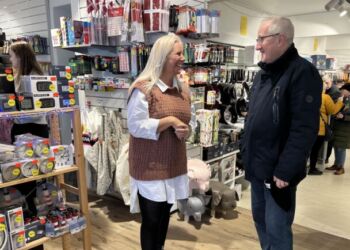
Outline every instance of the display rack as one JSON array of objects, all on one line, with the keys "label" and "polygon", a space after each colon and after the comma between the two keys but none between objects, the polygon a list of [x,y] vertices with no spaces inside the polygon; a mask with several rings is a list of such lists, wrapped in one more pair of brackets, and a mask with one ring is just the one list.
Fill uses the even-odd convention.
[{"label": "display rack", "polygon": [[[30,111],[8,112],[0,113],[0,119],[13,118],[27,116],[33,116],[54,113],[70,112],[73,127],[74,147],[75,161],[75,165],[68,167],[56,170],[50,173],[3,183],[0,184],[0,188],[12,186],[23,183],[43,179],[50,177],[54,177],[57,183],[64,191],[76,194],[79,198],[80,209],[81,213],[86,219],[86,228],[84,229],[82,234],[83,238],[83,250],[91,250],[91,226],[88,208],[88,201],[85,169],[82,139],[82,132],[80,114],[80,109],[76,107],[70,107],[72,108],[50,109],[44,109],[41,111]],[[64,174],[72,172],[77,172],[77,179],[78,187],[76,187],[66,184],[64,180]],[[40,245],[52,239],[48,237],[43,237],[26,245],[25,247],[19,248],[19,250],[31,249],[32,248]],[[66,250],[70,249],[70,234],[61,235],[62,239],[62,249]]]}]

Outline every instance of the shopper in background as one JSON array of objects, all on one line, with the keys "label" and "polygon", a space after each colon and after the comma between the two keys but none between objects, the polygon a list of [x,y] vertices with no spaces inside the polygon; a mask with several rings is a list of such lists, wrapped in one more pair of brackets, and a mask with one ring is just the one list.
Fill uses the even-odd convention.
[{"label": "shopper in background", "polygon": [[[43,72],[38,63],[34,52],[31,46],[27,42],[22,41],[11,44],[9,51],[10,59],[12,66],[14,70],[15,80],[15,90],[17,94],[22,92],[23,88],[21,78],[25,75],[43,75]],[[15,141],[15,136],[20,134],[29,133],[46,138],[49,136],[49,131],[48,127],[47,122],[44,116],[38,116],[40,117],[35,117],[15,119],[14,124],[12,128],[11,135],[12,141]]]},{"label": "shopper in background", "polygon": [[[326,74],[326,75],[323,76],[323,81],[326,85],[326,91],[325,93],[331,97],[334,102],[336,102],[340,96],[340,91],[338,87],[333,82],[333,81],[330,76]],[[329,161],[329,157],[331,156],[333,147],[334,140],[332,139],[328,141],[327,146],[327,152],[325,161],[326,165]],[[334,116],[331,116],[330,123],[330,127],[333,127],[334,120]]]},{"label": "shopper in background", "polygon": [[334,131],[334,144],[335,160],[334,164],[330,167],[326,168],[326,170],[335,170],[334,175],[341,175],[345,173],[344,167],[346,156],[346,149],[350,148],[350,84],[345,84],[340,88],[341,94],[344,98],[344,108],[335,116],[333,133]]},{"label": "shopper in background", "polygon": [[316,68],[310,63],[299,56],[293,42],[294,28],[290,20],[282,17],[272,17],[263,20],[259,28],[258,33],[256,48],[261,54],[260,70],[255,77],[251,91],[248,114],[245,124],[245,131],[241,147],[247,179],[251,182],[252,212],[257,231],[262,249],[277,249],[289,250],[293,248],[293,238],[291,226],[294,220],[296,187],[299,182],[306,176],[306,163],[312,146],[317,136],[319,126],[322,85],[322,80]]},{"label": "shopper in background", "polygon": [[[15,77],[15,89],[16,93],[20,93],[23,89],[21,79],[23,75],[43,75],[43,72],[38,63],[36,59],[35,54],[32,48],[28,43],[22,41],[11,44],[9,51],[10,59],[14,71]],[[46,120],[44,116],[35,117],[15,118],[13,126],[11,132],[11,138],[13,143],[15,140],[15,136],[18,135],[28,133],[46,138],[50,137],[49,136],[49,129]],[[36,182],[34,181],[15,186],[22,194],[26,196],[26,199],[30,212],[33,213],[25,216],[31,216],[36,215],[36,208],[34,203],[34,199],[36,195],[35,188],[36,190]],[[42,245],[37,247],[31,248],[37,250],[44,249]]]},{"label": "shopper in background", "polygon": [[[312,148],[310,156],[310,168],[308,174],[311,175],[322,175],[322,171],[318,170],[316,167],[318,157],[320,149],[321,149],[325,141],[326,127],[326,122],[328,125],[329,117],[329,116],[338,113],[343,106],[343,97],[338,97],[338,99],[336,103],[334,103],[330,95],[323,93],[322,94],[322,101],[320,111],[320,122],[318,135],[316,140]],[[328,89],[327,88],[327,85],[324,81],[324,90]]]},{"label": "shopper in background", "polygon": [[177,77],[184,60],[183,45],[179,37],[173,34],[169,34],[158,39],[152,49],[146,67],[131,86],[128,105],[128,128],[130,133],[129,150],[129,164],[131,180],[131,211],[135,213],[138,199],[142,217],[141,232],[141,246],[143,250],[158,250],[163,249],[169,224],[171,206],[179,199],[184,199],[188,197],[188,184],[186,150],[185,140],[189,134],[189,123],[191,116],[189,90]]}]

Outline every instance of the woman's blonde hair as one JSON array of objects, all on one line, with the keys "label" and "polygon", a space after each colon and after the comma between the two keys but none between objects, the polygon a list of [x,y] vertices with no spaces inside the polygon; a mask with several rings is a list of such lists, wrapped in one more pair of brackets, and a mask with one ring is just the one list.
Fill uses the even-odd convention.
[{"label": "woman's blonde hair", "polygon": [[[152,48],[146,65],[144,69],[136,79],[133,83],[130,88],[129,93],[131,93],[134,87],[137,82],[146,82],[145,86],[146,92],[149,92],[159,79],[168,56],[172,52],[175,43],[182,43],[180,37],[179,37],[173,33],[170,33],[166,35],[159,38],[154,44]],[[181,81],[178,81],[178,86],[181,91],[182,86]]]}]

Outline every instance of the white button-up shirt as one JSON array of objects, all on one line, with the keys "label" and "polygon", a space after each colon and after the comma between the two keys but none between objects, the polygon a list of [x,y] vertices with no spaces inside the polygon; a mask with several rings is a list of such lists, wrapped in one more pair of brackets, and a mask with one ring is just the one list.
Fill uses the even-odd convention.
[{"label": "white button-up shirt", "polygon": [[[165,201],[170,204],[174,204],[178,200],[187,198],[189,193],[188,184],[188,177],[187,174],[179,176],[170,179],[146,181],[138,180],[130,177],[130,189],[131,193],[130,202],[130,211],[133,213],[140,212],[139,207],[137,194],[138,192],[147,199],[158,202],[163,202]],[[159,125],[159,119],[150,118],[149,115],[148,103],[144,94],[140,90],[136,89],[133,92],[128,104],[128,129],[130,134],[135,137],[153,140],[158,140],[159,136],[157,129]],[[156,84],[163,93],[170,87],[160,80]],[[177,82],[175,80],[173,87],[178,88]]]}]

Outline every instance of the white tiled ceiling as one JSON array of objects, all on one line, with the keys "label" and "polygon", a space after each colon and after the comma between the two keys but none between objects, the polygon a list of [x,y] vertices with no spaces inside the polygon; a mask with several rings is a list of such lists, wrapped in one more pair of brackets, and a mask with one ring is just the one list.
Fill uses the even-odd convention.
[{"label": "white tiled ceiling", "polygon": [[237,5],[262,13],[270,15],[292,16],[296,15],[305,14],[317,13],[326,11],[324,7],[330,0],[213,0],[209,2],[218,2],[223,1],[230,2]]}]

